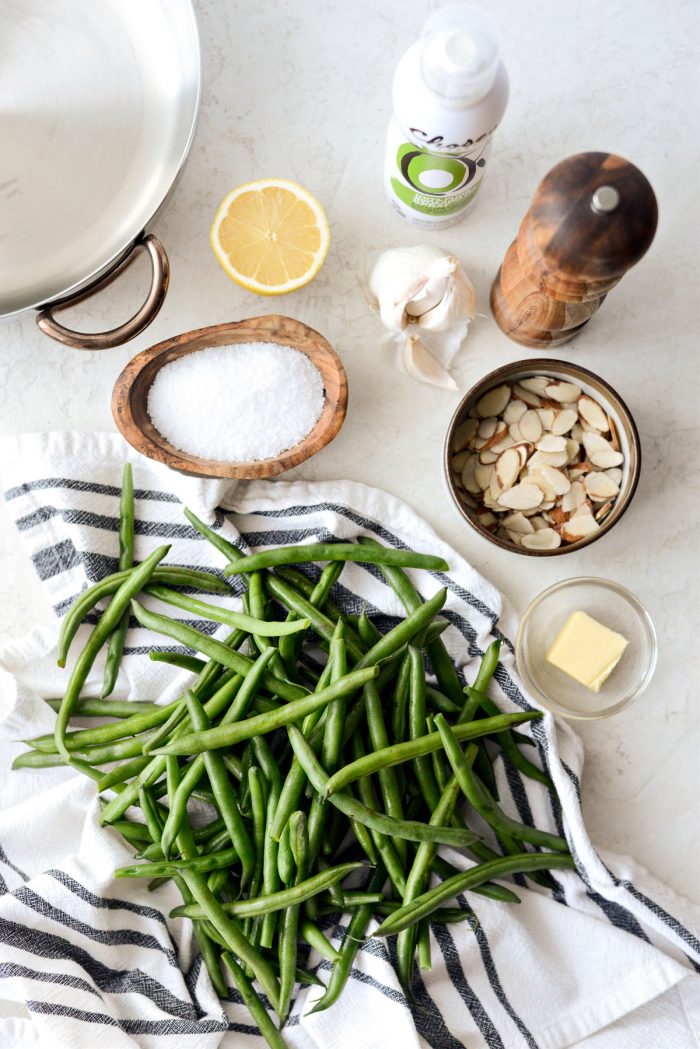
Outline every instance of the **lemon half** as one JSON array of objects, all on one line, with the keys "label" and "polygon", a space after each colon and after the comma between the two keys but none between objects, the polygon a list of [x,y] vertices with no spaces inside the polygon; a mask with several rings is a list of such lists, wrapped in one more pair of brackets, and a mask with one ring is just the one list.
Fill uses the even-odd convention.
[{"label": "lemon half", "polygon": [[330,242],[330,232],[324,211],[316,199],[304,188],[290,181],[279,179],[267,179],[244,184],[228,194],[219,207],[212,226],[210,239],[214,253],[227,274],[240,285],[258,294],[269,295],[285,294],[302,287],[314,278],[323,264]]}]

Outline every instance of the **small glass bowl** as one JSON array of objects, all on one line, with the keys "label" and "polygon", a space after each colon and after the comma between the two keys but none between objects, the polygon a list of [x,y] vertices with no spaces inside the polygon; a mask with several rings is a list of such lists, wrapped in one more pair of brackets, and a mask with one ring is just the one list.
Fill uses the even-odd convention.
[{"label": "small glass bowl", "polygon": [[[578,577],[562,581],[545,590],[531,602],[520,622],[516,642],[516,659],[519,672],[526,686],[546,708],[567,718],[587,720],[601,719],[620,712],[645,690],[653,675],[657,658],[657,644],[655,630],[646,609],[634,595],[617,583],[603,579],[590,577]],[[546,655],[559,632],[571,614],[578,610],[584,611],[607,627],[621,633],[629,642],[618,664],[597,694],[546,661]]]}]

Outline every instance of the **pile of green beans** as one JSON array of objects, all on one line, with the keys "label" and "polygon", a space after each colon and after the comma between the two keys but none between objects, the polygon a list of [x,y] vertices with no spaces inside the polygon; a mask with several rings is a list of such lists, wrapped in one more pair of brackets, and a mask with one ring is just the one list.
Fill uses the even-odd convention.
[{"label": "pile of green beans", "polygon": [[[331,963],[330,977],[312,1011],[328,1008],[339,998],[373,917],[381,923],[374,935],[397,935],[398,976],[410,998],[415,964],[430,969],[429,922],[479,922],[472,909],[449,904],[462,892],[516,904],[519,896],[500,879],[513,874],[548,880],[547,871],[573,867],[566,841],[555,834],[519,823],[500,808],[492,764],[498,754],[524,774],[554,790],[546,774],[520,750],[530,739],[515,729],[540,716],[536,711],[502,714],[487,693],[500,654],[498,641],[487,649],[473,684],[464,688],[440,635],[445,589],[423,600],[404,569],[446,570],[445,561],[427,554],[385,548],[371,540],[280,548],[246,556],[186,509],[187,520],[226,559],[225,573],[246,582],[242,611],[196,600],[176,586],[234,596],[221,577],[162,565],[169,547],[160,547],[140,564],[133,566],[134,504],[131,472],[126,468],[121,503],[119,571],[81,594],[64,620],[57,659],[62,667],[81,624],[101,600],[109,601],[73,665],[63,699],[48,701],[57,714],[56,732],[27,740],[30,749],[15,759],[16,769],[69,765],[95,780],[101,799],[101,819],[136,850],[135,861],[117,870],[117,878],[148,878],[150,889],[172,881],[183,898],[171,917],[191,919],[215,990],[224,998],[232,981],[271,1048],[285,1044],[259,993],[264,994],[283,1026],[299,983],[321,983],[305,961],[312,948]],[[191,673],[190,686],[171,703],[112,701],[130,614],[162,644],[162,638],[175,640],[192,652],[151,654]],[[332,600],[332,589],[347,561],[375,564],[406,608],[406,617],[383,635],[367,613],[346,617]],[[233,629],[224,642],[142,604],[141,594]],[[104,687],[100,699],[82,695],[92,664],[105,648]],[[346,933],[338,947],[325,936],[319,918],[349,913]],[[440,844],[463,848],[476,863],[464,872],[437,853]],[[295,565],[326,561],[317,583]],[[208,822],[194,827],[194,802],[207,805]]]}]

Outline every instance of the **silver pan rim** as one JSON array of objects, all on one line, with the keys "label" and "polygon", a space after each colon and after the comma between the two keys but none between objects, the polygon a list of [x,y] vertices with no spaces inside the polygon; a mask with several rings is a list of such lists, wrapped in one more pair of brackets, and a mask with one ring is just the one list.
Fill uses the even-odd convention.
[{"label": "silver pan rim", "polygon": [[49,298],[40,298],[12,309],[0,311],[0,320],[10,319],[33,310],[39,310],[71,297],[78,292],[86,289],[98,281],[123,260],[148,229],[163,207],[178,181],[193,144],[197,129],[201,105],[203,76],[202,71],[202,60],[201,39],[193,0],[182,0],[189,10],[193,35],[192,44],[196,57],[196,89],[194,95],[188,134],[177,162],[173,176],[146,220],[100,265],[93,269],[83,277],[55,293]]}]

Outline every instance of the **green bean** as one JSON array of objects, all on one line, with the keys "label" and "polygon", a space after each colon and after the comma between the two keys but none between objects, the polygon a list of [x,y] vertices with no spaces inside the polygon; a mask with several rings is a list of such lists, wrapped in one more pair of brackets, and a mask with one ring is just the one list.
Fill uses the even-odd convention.
[{"label": "green bean", "polygon": [[[331,886],[340,882],[352,872],[365,865],[357,862],[350,862],[331,867],[278,892],[249,899],[225,902],[221,905],[227,914],[239,917],[252,917],[264,914],[269,911],[280,911],[287,907],[302,903],[307,899],[327,890]],[[204,914],[202,906],[183,905],[175,908],[171,913],[171,917],[182,917],[201,918]],[[293,864],[289,874],[290,881],[294,881],[294,869]]]},{"label": "green bean", "polygon": [[[223,674],[219,673],[223,668],[213,660],[204,664],[203,668],[192,686],[192,690],[199,699],[212,698],[208,695],[210,688],[216,686],[216,692],[212,695],[218,695],[221,691],[235,675],[235,671],[228,669]],[[169,737],[187,716],[187,705],[183,692],[174,705],[172,714],[160,729],[156,730],[144,746],[144,752],[149,753]],[[235,630],[227,637],[223,643],[227,648],[237,651],[249,636],[245,631]]]},{"label": "green bean", "polygon": [[183,511],[186,518],[200,534],[212,544],[229,562],[241,558],[243,555],[241,551],[231,543],[200,520],[189,508],[185,507]]},{"label": "green bean", "polygon": [[181,779],[170,803],[169,814],[159,840],[163,854],[166,858],[170,856],[175,841],[185,819],[187,804],[194,790],[205,771],[205,765],[203,759],[193,761],[187,768],[184,775]]},{"label": "green bean", "polygon": [[[158,704],[144,701],[130,701],[106,700],[85,698],[76,702],[73,712],[74,717],[79,718],[103,717],[128,718],[136,714],[147,713],[162,709]],[[55,711],[59,711],[63,698],[51,698],[44,701]]]},{"label": "green bean", "polygon": [[[367,726],[372,749],[386,748],[390,743],[383,716],[381,698],[375,684],[372,682],[365,685],[363,692]],[[404,815],[403,805],[394,766],[385,766],[377,771],[384,810],[390,816],[400,821]],[[400,839],[394,844],[400,860],[405,863],[407,855],[407,845]]]},{"label": "green bean", "polygon": [[[441,907],[432,912],[430,919],[430,924],[453,924],[468,921],[473,922],[473,932],[478,926],[478,922],[472,909],[455,907]],[[399,901],[385,901],[374,906],[374,914],[384,917],[393,914],[403,906]]]},{"label": "green bean", "polygon": [[352,561],[366,563],[384,564],[427,569],[434,571],[447,571],[450,566],[441,558],[408,550],[401,550],[393,548],[364,549],[356,543],[340,543],[317,543],[278,547],[241,558],[227,565],[224,571],[225,575],[251,572],[280,565],[297,564],[319,561]]},{"label": "green bean", "polygon": [[458,715],[462,708],[462,704],[455,703],[437,689],[431,686],[426,683],[426,699],[432,709],[451,715]]},{"label": "green bean", "polygon": [[[279,767],[265,738],[260,736],[253,738],[251,742],[255,757],[266,778],[268,786],[267,809],[266,818],[267,830],[264,837],[263,856],[262,895],[269,895],[280,888],[280,881],[277,866],[278,842],[271,835],[269,828],[278,806],[282,788],[281,775]],[[260,932],[260,946],[270,949],[273,944],[277,920],[276,912],[269,912],[262,917]]]},{"label": "green bean", "polygon": [[142,787],[139,791],[139,803],[144,816],[151,841],[155,843],[159,841],[165,819],[165,813],[161,809],[162,807],[158,804],[148,788]]},{"label": "green bean", "polygon": [[299,926],[299,933],[310,946],[329,961],[336,962],[340,960],[340,952],[336,950],[324,934],[310,920],[301,920]]},{"label": "green bean", "polygon": [[[353,671],[337,682],[318,692],[307,695],[302,699],[295,699],[275,711],[254,716],[236,724],[216,727],[205,732],[192,733],[179,738],[157,752],[161,754],[187,755],[232,746],[255,735],[267,733],[299,720],[316,710],[323,708],[332,700],[352,694],[378,674],[377,667],[370,666],[364,669]],[[263,683],[267,686],[267,675],[263,675]]]},{"label": "green bean", "polygon": [[504,856],[492,861],[481,864],[444,881],[434,888],[424,893],[407,906],[401,908],[386,919],[372,935],[377,936],[394,935],[430,914],[444,902],[466,891],[493,879],[510,874],[551,869],[575,869],[575,864],[570,854],[554,853],[521,853],[514,856]]},{"label": "green bean", "polygon": [[[79,627],[89,613],[101,600],[114,594],[129,577],[133,569],[112,573],[80,593],[63,620],[58,642],[58,655],[57,660],[59,667],[64,667],[70,646]],[[153,581],[173,586],[186,586],[203,592],[231,594],[230,586],[212,573],[177,567],[161,566],[156,569],[151,577]]]},{"label": "green bean", "polygon": [[438,714],[435,719],[435,723],[441,736],[446,753],[462,791],[472,806],[497,833],[503,832],[508,836],[559,852],[568,853],[568,844],[564,838],[518,822],[501,811],[473,773],[471,767],[466,763],[457,739],[442,715]]},{"label": "green bean", "polygon": [[[297,961],[297,939],[299,919],[299,903],[287,905],[280,915],[278,958],[280,966],[280,1003],[279,1014],[283,1017],[287,1016],[294,986]],[[296,869],[294,880],[294,887],[305,884],[308,862],[308,837],[305,814],[301,811],[295,811],[289,819],[290,843]]]},{"label": "green bean", "polygon": [[150,660],[156,662],[162,662],[179,668],[184,669],[196,674],[200,674],[206,665],[205,661],[193,656],[184,653],[152,650],[149,653]]},{"label": "green bean", "polygon": [[367,648],[369,648],[378,643],[382,639],[382,634],[366,614],[364,608],[358,620],[358,630],[361,639]]},{"label": "green bean", "polygon": [[203,961],[211,980],[216,994],[224,1000],[228,996],[228,988],[220,968],[219,955],[213,941],[199,923],[196,929],[196,935]]},{"label": "green bean", "polygon": [[[311,605],[322,611],[332,587],[338,579],[344,567],[343,562],[335,562],[327,565],[323,570],[318,581],[311,592],[308,599]],[[280,655],[286,668],[291,671],[295,670],[301,643],[304,638],[298,637],[287,637],[279,642]],[[295,613],[290,611],[287,618],[289,622],[297,618]]]},{"label": "green bean", "polygon": [[131,844],[137,845],[138,844],[148,843],[152,840],[147,827],[143,824],[137,823],[130,820],[121,820],[112,825],[115,830]]},{"label": "green bean", "polygon": [[260,893],[262,885],[265,840],[266,836],[266,782],[262,772],[257,766],[252,766],[248,772],[248,781],[250,790],[253,833],[253,843],[255,854],[255,859],[252,877],[250,882],[249,895],[254,897]]},{"label": "green bean", "polygon": [[[419,822],[410,820],[397,820],[385,814],[373,811],[347,794],[341,791],[330,796],[331,803],[346,815],[369,827],[389,836],[411,841],[420,841],[427,840],[458,847],[470,844],[477,836],[469,831],[450,828],[434,828]],[[328,778],[302,734],[294,725],[289,725],[287,729],[292,746],[310,781],[319,794],[325,795]]]},{"label": "green bean", "polygon": [[[68,751],[80,750],[87,746],[107,743],[130,736],[135,736],[164,722],[170,715],[175,704],[171,703],[145,713],[134,713],[131,717],[118,720],[108,724],[67,733],[65,737],[65,744]],[[30,746],[45,753],[55,753],[55,740],[52,733],[24,741]]]},{"label": "green bean", "polygon": [[243,963],[251,968],[276,1011],[279,1006],[279,983],[270,962],[255,948],[244,937],[238,925],[227,913],[223,906],[210,892],[202,875],[194,871],[182,870],[181,876],[205,917],[216,929],[225,941],[227,946]]},{"label": "green bean", "polygon": [[90,747],[70,752],[66,751],[67,759],[63,753],[48,753],[32,750],[23,753],[13,760],[12,769],[29,768],[51,768],[73,763],[74,759],[87,762],[91,765],[97,766],[132,757],[141,754],[141,742],[137,739],[130,738],[125,740],[119,740],[100,746]]},{"label": "green bean", "polygon": [[[354,959],[362,941],[365,937],[372,914],[373,904],[367,904],[357,908],[352,916],[340,949],[341,959],[333,965],[330,978],[325,992],[306,1015],[327,1009],[337,1000],[349,978]],[[387,873],[380,864],[372,874],[368,886],[369,891],[380,890]]]},{"label": "green bean", "polygon": [[278,865],[278,872],[281,883],[285,886],[291,886],[294,875],[294,859],[291,847],[291,841],[290,839],[291,829],[289,821],[287,821],[279,840],[278,855],[277,859]]},{"label": "green bean", "polygon": [[[269,574],[265,580],[265,587],[268,593],[280,602],[292,612],[307,619],[316,633],[330,644],[335,628],[335,623],[324,612],[317,608],[281,577]],[[352,637],[348,637],[346,641],[349,655],[352,661],[358,661],[364,653],[364,647]]]},{"label": "green bean", "polygon": [[[136,618],[141,624],[157,633],[169,636],[183,644],[201,651],[211,659],[233,670],[245,677],[252,668],[254,662],[229,648],[224,644],[183,623],[147,610],[137,602],[133,600],[132,605]],[[277,678],[268,671],[262,681],[266,689],[286,700],[295,700],[307,694],[304,689],[292,683]]]},{"label": "green bean", "polygon": [[403,656],[393,692],[392,711],[392,735],[394,743],[403,742],[406,738],[406,733],[408,717],[408,705],[411,668],[411,659],[408,648]]},{"label": "green bean", "polygon": [[68,761],[69,754],[64,744],[64,735],[75,703],[80,697],[80,692],[98,653],[116,625],[135,594],[141,590],[152,574],[155,567],[166,555],[170,549],[169,544],[158,548],[137,568],[132,571],[126,580],[116,592],[110,604],[93,630],[73,669],[57,718],[55,729],[56,746],[59,753]]},{"label": "green bean", "polygon": [[234,983],[243,1001],[251,1015],[261,1034],[271,1049],[287,1049],[287,1044],[274,1024],[261,1000],[256,993],[252,984],[241,967],[236,962],[229,952],[225,951],[222,956],[225,965],[231,974]]},{"label": "green bean", "polygon": [[[132,465],[128,462],[124,465],[120,503],[119,536],[119,570],[132,569],[134,556],[134,505]],[[113,691],[116,684],[128,627],[130,610],[128,606],[109,638],[103,678],[102,698],[107,698]]]},{"label": "green bean", "polygon": [[[540,782],[553,793],[555,788],[549,776],[520,752],[512,731],[505,731],[498,734],[497,739],[504,753],[514,767],[530,778]],[[479,704],[487,716],[499,711],[496,705],[489,697],[467,686],[465,690],[469,696],[478,699]]]},{"label": "green bean", "polygon": [[185,860],[172,859],[125,866],[115,870],[115,877],[122,878],[171,877],[173,872],[185,869],[192,870],[202,873],[220,869],[227,869],[235,865],[239,858],[236,849],[232,847],[221,851],[195,857]]},{"label": "green bean", "polygon": [[[205,751],[203,755],[206,770],[216,802],[216,806],[225,824],[233,845],[240,858],[242,870],[241,885],[249,884],[253,878],[255,870],[255,850],[238,808],[236,800],[227,772],[220,755]],[[196,731],[203,734],[209,728],[210,722],[202,705],[192,692],[186,692],[187,701],[191,722]]]},{"label": "green bean", "polygon": [[[477,894],[506,903],[521,903],[520,897],[510,889],[493,882],[489,882],[471,890]],[[462,872],[460,868],[454,866],[439,855],[435,855],[432,861],[432,872],[438,875],[443,879]],[[499,858],[498,854],[493,852],[489,858]]]},{"label": "green bean", "polygon": [[[439,732],[432,732],[404,743],[394,744],[373,752],[358,760],[345,765],[329,778],[326,788],[328,796],[337,790],[346,788],[348,784],[364,776],[370,775],[382,768],[413,760],[442,748],[443,744]],[[497,733],[512,724],[519,724],[541,717],[542,713],[538,711],[526,711],[512,714],[501,714],[493,718],[485,718],[478,721],[453,726],[453,732],[460,742]]]},{"label": "green bean", "polygon": [[164,602],[199,616],[243,630],[252,635],[263,637],[278,637],[299,632],[308,628],[309,624],[306,620],[288,623],[282,622],[268,622],[248,615],[200,601],[174,590],[158,585],[150,585],[145,588],[145,592]]},{"label": "green bean", "polygon": [[368,903],[377,903],[382,901],[386,898],[382,892],[373,892],[353,890],[348,890],[344,892],[345,901],[348,906],[356,906]]},{"label": "green bean", "polygon": [[[342,699],[336,699],[326,709],[326,716],[322,750],[322,764],[326,770],[334,770],[337,765],[342,744],[342,733],[345,711]],[[345,638],[345,623],[341,617],[336,625],[331,642],[331,656],[332,662],[331,681],[335,682],[341,679],[347,672],[347,660]]]},{"label": "green bean", "polygon": [[[409,697],[409,735],[412,740],[426,737],[426,709],[425,674],[421,653],[415,646],[409,645],[408,652],[411,663]],[[431,813],[439,803],[439,791],[432,769],[432,762],[425,754],[414,759],[413,768],[422,794]]]},{"label": "green bean", "polygon": [[145,768],[149,761],[148,756],[134,757],[129,761],[122,762],[114,767],[109,772],[102,774],[97,782],[98,793],[102,793],[109,789],[116,789],[118,785],[124,784],[127,780],[139,775],[141,771]]},{"label": "green bean", "polygon": [[[399,895],[403,895],[405,888],[405,858],[401,857],[396,849],[394,840],[381,833],[375,828],[371,828],[369,832],[378,854],[390,880],[392,887]],[[378,811],[379,806],[370,778],[366,777],[359,780],[357,784],[357,792],[361,803],[369,810],[374,812]],[[353,752],[359,756],[364,753],[361,739],[358,733],[353,740]]]}]

